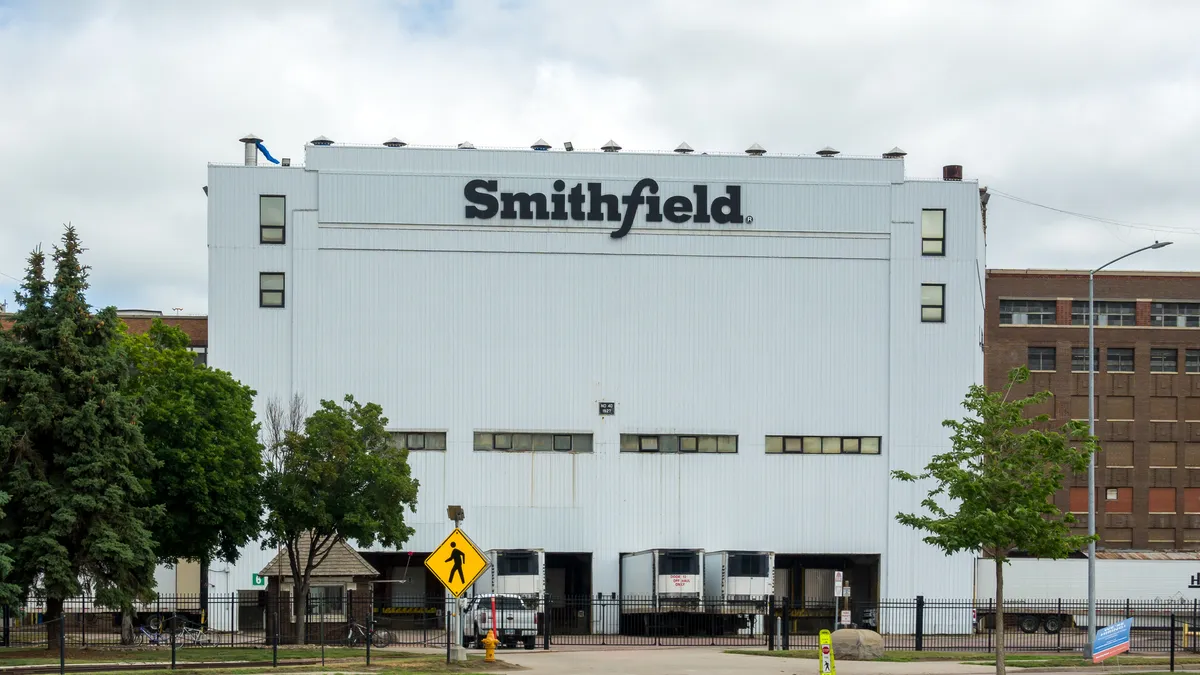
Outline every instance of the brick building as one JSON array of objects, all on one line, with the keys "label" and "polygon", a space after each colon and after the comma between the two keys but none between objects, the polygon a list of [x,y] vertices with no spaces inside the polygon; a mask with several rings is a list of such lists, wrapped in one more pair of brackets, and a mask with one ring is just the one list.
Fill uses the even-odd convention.
[{"label": "brick building", "polygon": [[[1097,456],[1096,487],[1098,549],[1200,549],[1200,273],[1162,272],[1101,272],[1095,277],[1096,431],[1104,450]],[[1033,270],[989,270],[987,276],[985,375],[990,388],[1004,387],[1009,369],[1025,363],[1033,373],[1023,392],[1050,390],[1055,396],[1036,412],[1050,414],[1057,423],[1088,417],[1087,330],[1088,272]],[[1080,533],[1087,533],[1087,475],[1067,476],[1068,488],[1055,499],[1059,506],[1076,514]]]},{"label": "brick building", "polygon": [[[174,315],[164,315],[161,311],[130,309],[128,310],[118,310],[118,315],[126,324],[131,333],[137,334],[148,331],[154,318],[162,319],[166,324],[179,327],[188,335],[191,341],[189,349],[196,354],[198,363],[207,363],[208,333],[208,316]],[[0,313],[0,329],[7,329],[11,327],[13,314],[9,313]]]}]

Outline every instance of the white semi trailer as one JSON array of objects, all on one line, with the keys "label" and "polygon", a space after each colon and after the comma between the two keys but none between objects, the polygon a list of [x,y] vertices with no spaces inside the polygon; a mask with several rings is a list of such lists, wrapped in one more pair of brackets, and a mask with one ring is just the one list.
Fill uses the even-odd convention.
[{"label": "white semi trailer", "polygon": [[[1099,552],[1096,559],[1097,626],[1101,627],[1133,616],[1135,625],[1161,625],[1163,619],[1172,612],[1189,617],[1200,608],[1200,553],[1145,553]],[[1088,570],[1086,557],[1060,560],[1014,559],[1004,568],[1005,624],[1029,633],[1041,630],[1052,634],[1069,627],[1087,628]],[[977,559],[975,567],[975,597],[978,628],[990,628],[995,626],[995,563],[989,559]]]},{"label": "white semi trailer", "polygon": [[491,564],[482,584],[478,582],[474,586],[476,594],[490,594],[520,596],[530,608],[536,608],[546,589],[545,576],[545,552],[540,549],[495,549],[487,552]]},{"label": "white semi trailer", "polygon": [[768,599],[775,593],[774,556],[773,552],[749,551],[718,551],[704,553],[704,596],[706,604],[706,613],[724,616],[715,626],[721,634],[740,633],[762,633],[763,617],[768,612]]}]

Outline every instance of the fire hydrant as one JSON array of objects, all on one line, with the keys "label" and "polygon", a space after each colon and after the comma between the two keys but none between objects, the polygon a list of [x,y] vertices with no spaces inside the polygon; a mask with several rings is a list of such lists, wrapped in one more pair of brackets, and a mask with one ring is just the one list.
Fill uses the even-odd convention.
[{"label": "fire hydrant", "polygon": [[495,648],[499,641],[496,638],[493,630],[489,630],[487,636],[480,642],[484,645],[485,651],[484,662],[495,662]]}]

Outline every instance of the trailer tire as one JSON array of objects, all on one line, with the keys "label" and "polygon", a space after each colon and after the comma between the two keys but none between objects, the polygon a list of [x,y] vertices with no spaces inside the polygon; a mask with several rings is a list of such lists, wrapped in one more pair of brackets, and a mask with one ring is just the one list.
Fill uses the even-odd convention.
[{"label": "trailer tire", "polygon": [[1018,628],[1024,633],[1028,634],[1037,632],[1040,624],[1041,623],[1037,615],[1030,614],[1020,615],[1018,622]]},{"label": "trailer tire", "polygon": [[1045,632],[1049,634],[1056,634],[1061,631],[1063,624],[1062,617],[1055,615],[1045,617],[1043,624]]}]

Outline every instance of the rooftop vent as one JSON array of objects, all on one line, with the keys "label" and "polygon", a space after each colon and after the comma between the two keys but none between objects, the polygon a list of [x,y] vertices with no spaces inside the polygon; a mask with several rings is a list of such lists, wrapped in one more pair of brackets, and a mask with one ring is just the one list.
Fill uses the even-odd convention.
[{"label": "rooftop vent", "polygon": [[907,153],[898,147],[894,147],[889,151],[885,152],[882,156],[883,158],[896,159],[900,159],[906,156]]},{"label": "rooftop vent", "polygon": [[601,146],[601,149],[605,152],[617,152],[621,150],[621,146],[618,145],[615,141],[610,139],[607,143]]},{"label": "rooftop vent", "polygon": [[833,157],[839,154],[839,151],[831,147],[827,146],[819,150],[818,150],[816,154],[822,157]]},{"label": "rooftop vent", "polygon": [[693,153],[693,148],[685,142],[680,143],[674,150],[675,153],[684,154]]},{"label": "rooftop vent", "polygon": [[315,146],[328,146],[333,145],[334,141],[324,136],[318,136],[317,138],[313,139],[310,143]]},{"label": "rooftop vent", "polygon": [[457,147],[459,149],[475,149],[475,147],[470,141],[465,141],[458,144]]},{"label": "rooftop vent", "polygon": [[565,142],[564,143],[564,147],[565,151],[570,152],[572,152],[574,149],[573,143],[569,141]]},{"label": "rooftop vent", "polygon": [[551,147],[544,139],[540,138],[536,141],[530,146],[532,150],[539,151],[549,151]]},{"label": "rooftop vent", "polygon": [[251,133],[238,140],[244,144],[244,164],[247,166],[257,166],[257,144],[263,140],[255,135]]},{"label": "rooftop vent", "polygon": [[396,148],[403,147],[408,144],[395,137],[392,137],[383,143],[384,147]]},{"label": "rooftop vent", "polygon": [[755,143],[745,150],[746,154],[753,156],[761,156],[765,154],[767,150],[757,143]]},{"label": "rooftop vent", "polygon": [[943,181],[962,181],[962,165],[947,165],[943,167]]},{"label": "rooftop vent", "polygon": [[285,158],[281,158],[281,164],[283,167],[287,167],[291,166],[291,162],[290,158],[284,157]]}]

